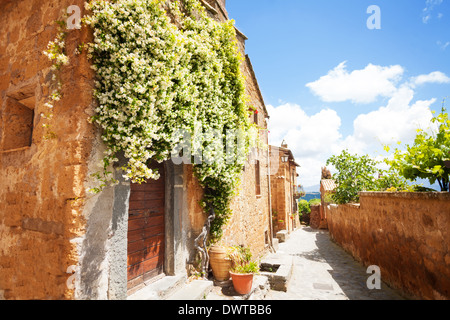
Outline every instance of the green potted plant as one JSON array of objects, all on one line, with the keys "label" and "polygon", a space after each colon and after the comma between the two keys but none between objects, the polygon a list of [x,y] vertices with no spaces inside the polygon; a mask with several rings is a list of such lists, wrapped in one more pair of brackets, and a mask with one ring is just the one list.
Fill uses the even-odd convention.
[{"label": "green potted plant", "polygon": [[260,268],[257,262],[252,260],[252,254],[248,248],[240,247],[232,247],[229,256],[233,263],[230,272],[234,289],[238,294],[245,295],[250,293],[252,288],[253,282],[254,274],[259,273]]}]

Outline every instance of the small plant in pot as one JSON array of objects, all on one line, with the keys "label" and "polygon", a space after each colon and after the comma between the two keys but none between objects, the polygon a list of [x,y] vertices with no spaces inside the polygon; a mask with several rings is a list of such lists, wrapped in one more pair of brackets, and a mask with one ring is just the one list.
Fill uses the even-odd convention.
[{"label": "small plant in pot", "polygon": [[254,274],[259,273],[259,264],[255,261],[252,260],[252,256],[250,251],[248,248],[240,247],[232,247],[230,251],[229,256],[233,263],[230,273],[235,291],[239,294],[244,295],[249,294],[251,291],[253,283]]}]

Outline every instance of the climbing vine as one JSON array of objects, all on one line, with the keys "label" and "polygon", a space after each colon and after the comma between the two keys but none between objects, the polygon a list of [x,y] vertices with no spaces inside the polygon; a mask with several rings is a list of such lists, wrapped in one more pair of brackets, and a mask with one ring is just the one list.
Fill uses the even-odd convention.
[{"label": "climbing vine", "polygon": [[56,138],[56,134],[52,131],[50,122],[53,118],[53,114],[54,104],[60,100],[62,95],[61,93],[62,87],[61,78],[60,80],[59,71],[63,65],[68,65],[69,59],[65,52],[65,39],[67,35],[66,29],[66,23],[64,18],[56,22],[58,25],[58,30],[56,38],[48,43],[47,48],[43,53],[52,63],[51,71],[53,72],[52,77],[50,100],[43,105],[48,109],[45,113],[41,113],[41,117],[47,121],[42,125],[46,132],[44,136],[45,140]]},{"label": "climbing vine", "polygon": [[[104,182],[95,192],[114,180],[108,168],[117,161],[118,153],[123,153],[128,163],[122,168],[125,177],[135,183],[158,178],[160,173],[147,166],[152,159],[161,162],[171,159],[178,147],[189,145],[196,151],[191,156],[196,159],[193,172],[206,192],[202,204],[205,209],[214,208],[216,217],[211,227],[211,241],[217,241],[222,236],[222,227],[230,217],[230,203],[233,197],[254,136],[257,131],[249,121],[250,112],[245,90],[244,79],[240,69],[242,58],[239,54],[234,26],[231,21],[220,23],[208,17],[205,10],[198,0],[167,1],[159,0],[118,0],[114,1],[92,0],[85,6],[92,14],[83,20],[93,29],[94,41],[87,45],[88,55],[97,74],[95,96],[99,102],[92,120],[101,127],[103,140],[107,147],[103,163],[104,170],[96,176]],[[231,158],[223,156],[223,145],[231,137],[240,148]],[[186,141],[186,132],[194,139]]]}]

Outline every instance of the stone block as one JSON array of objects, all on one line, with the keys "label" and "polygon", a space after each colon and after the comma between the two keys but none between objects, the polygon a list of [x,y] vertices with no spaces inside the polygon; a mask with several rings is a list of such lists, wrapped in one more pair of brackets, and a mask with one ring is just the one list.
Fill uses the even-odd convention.
[{"label": "stone block", "polygon": [[282,230],[278,232],[277,231],[276,236],[279,241],[279,243],[281,243],[286,242],[287,238],[288,240],[289,234],[287,230]]},{"label": "stone block", "polygon": [[50,221],[46,221],[39,219],[29,218],[25,218],[23,221],[22,226],[23,228],[28,230],[40,232],[46,234],[53,234],[62,235],[64,232],[64,225],[61,223]]},{"label": "stone block", "polygon": [[292,275],[293,267],[293,260],[292,256],[286,255],[275,254],[271,254],[261,261],[261,275],[266,276],[268,279],[272,290],[286,292],[290,280]]}]

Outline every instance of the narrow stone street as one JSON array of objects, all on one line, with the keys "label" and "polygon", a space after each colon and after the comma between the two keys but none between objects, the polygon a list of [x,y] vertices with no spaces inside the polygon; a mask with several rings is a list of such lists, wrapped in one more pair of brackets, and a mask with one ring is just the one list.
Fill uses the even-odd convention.
[{"label": "narrow stone street", "polygon": [[293,232],[287,241],[280,244],[277,253],[293,256],[294,260],[293,274],[289,284],[287,292],[282,292],[270,290],[266,296],[265,300],[403,300],[404,298],[398,293],[382,283],[381,290],[368,290],[367,281],[371,274],[366,274],[366,268],[331,240],[327,231],[313,229],[309,227],[303,227]]}]

